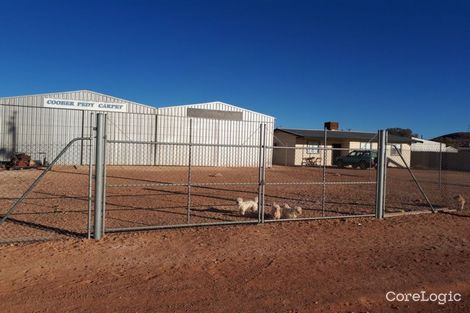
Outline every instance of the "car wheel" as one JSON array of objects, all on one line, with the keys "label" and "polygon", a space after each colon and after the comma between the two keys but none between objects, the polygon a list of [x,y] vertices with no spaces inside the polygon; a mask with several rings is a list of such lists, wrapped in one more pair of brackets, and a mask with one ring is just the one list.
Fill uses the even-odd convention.
[{"label": "car wheel", "polygon": [[359,168],[364,170],[368,168],[369,166],[369,164],[367,162],[364,161],[360,162],[359,167]]}]

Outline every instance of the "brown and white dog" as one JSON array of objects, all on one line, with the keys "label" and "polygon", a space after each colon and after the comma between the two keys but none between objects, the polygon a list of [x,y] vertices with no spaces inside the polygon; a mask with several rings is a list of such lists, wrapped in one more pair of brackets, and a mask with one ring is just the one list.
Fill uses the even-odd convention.
[{"label": "brown and white dog", "polygon": [[302,214],[302,208],[298,206],[292,208],[287,204],[285,203],[283,206],[282,214],[282,218],[290,219],[294,219],[298,217]]},{"label": "brown and white dog", "polygon": [[299,217],[302,213],[302,208],[298,206],[291,208],[288,204],[284,204],[283,207],[282,207],[276,203],[273,203],[273,207],[271,215],[272,215],[273,219],[294,219]]},{"label": "brown and white dog", "polygon": [[464,197],[462,197],[464,196],[460,194],[456,196],[455,195],[454,200],[456,200],[460,205],[460,210],[463,211],[465,207],[466,201]]}]

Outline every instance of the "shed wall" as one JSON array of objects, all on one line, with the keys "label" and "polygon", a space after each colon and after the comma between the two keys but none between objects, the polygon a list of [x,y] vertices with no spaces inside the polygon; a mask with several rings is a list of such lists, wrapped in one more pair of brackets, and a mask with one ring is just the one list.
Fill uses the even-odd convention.
[{"label": "shed wall", "polygon": [[[127,103],[128,113],[107,112],[107,139],[114,140],[157,142],[161,144],[148,144],[112,143],[108,144],[106,158],[109,165],[188,165],[189,146],[175,144],[188,144],[190,140],[190,120],[192,120],[192,143],[211,145],[233,145],[229,147],[203,146],[192,147],[192,161],[194,166],[257,166],[259,162],[259,148],[243,147],[235,147],[235,145],[249,145],[258,146],[260,142],[260,123],[266,123],[266,144],[271,147],[274,121],[272,117],[242,109],[221,102],[184,106],[179,106],[158,109],[133,102],[89,91],[74,91],[76,92],[52,93],[38,95],[0,98],[0,161],[8,161],[14,151],[30,154],[34,159],[42,159],[46,157],[50,162],[71,139],[78,137],[89,137],[96,112],[47,108],[43,107],[43,98],[76,99],[92,101]],[[186,113],[188,107],[243,112],[243,121],[220,120],[203,118],[187,118]],[[89,157],[87,143],[77,142],[58,164],[86,164]],[[271,165],[273,155],[268,153],[267,162]]]}]

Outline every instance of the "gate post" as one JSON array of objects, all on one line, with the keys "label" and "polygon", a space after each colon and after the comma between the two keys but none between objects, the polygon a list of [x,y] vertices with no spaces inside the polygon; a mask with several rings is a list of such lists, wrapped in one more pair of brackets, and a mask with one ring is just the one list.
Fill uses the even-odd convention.
[{"label": "gate post", "polygon": [[260,133],[259,142],[259,149],[258,154],[259,152],[258,158],[259,156],[258,169],[258,219],[258,223],[261,223],[262,220],[261,211],[262,204],[263,194],[262,186],[263,182],[263,144],[263,124],[259,123],[259,135]]},{"label": "gate post", "polygon": [[385,204],[386,184],[387,155],[388,130],[379,130],[378,135],[378,148],[377,155],[376,192],[376,200],[375,217],[379,219],[384,219]]},{"label": "gate post", "polygon": [[94,231],[94,239],[99,241],[102,237],[103,233],[103,217],[104,189],[105,155],[105,142],[106,134],[105,123],[106,115],[103,113],[97,113],[96,133],[96,137],[95,144],[96,142],[95,165],[95,198]]}]

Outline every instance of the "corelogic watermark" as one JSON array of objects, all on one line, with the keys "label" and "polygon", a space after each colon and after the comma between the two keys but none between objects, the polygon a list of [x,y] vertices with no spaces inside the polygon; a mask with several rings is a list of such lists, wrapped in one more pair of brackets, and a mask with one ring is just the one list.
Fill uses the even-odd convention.
[{"label": "corelogic watermark", "polygon": [[444,305],[450,302],[460,302],[462,299],[462,295],[459,293],[455,293],[451,291],[444,293],[430,293],[423,291],[412,293],[402,293],[391,291],[386,292],[386,300],[390,302],[431,302],[436,303],[440,305]]}]

